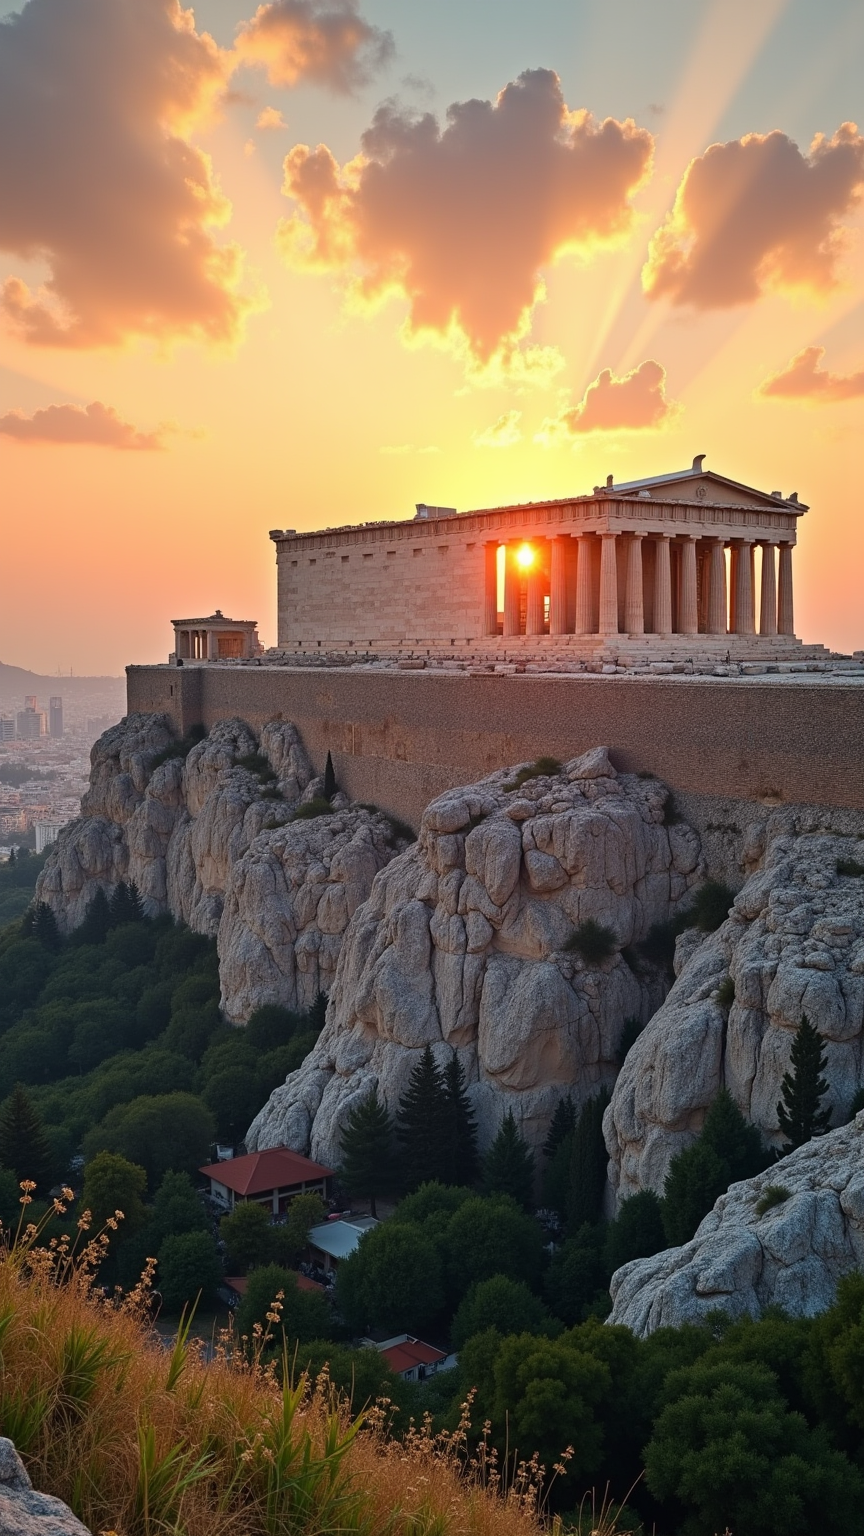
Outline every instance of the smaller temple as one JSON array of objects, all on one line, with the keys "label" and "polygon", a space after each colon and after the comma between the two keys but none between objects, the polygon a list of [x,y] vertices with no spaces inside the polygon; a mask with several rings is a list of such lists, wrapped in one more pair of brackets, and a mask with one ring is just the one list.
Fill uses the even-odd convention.
[{"label": "smaller temple", "polygon": [[218,608],[210,617],[172,620],[175,637],[174,651],[169,655],[169,662],[219,660],[249,660],[261,655],[263,649],[257,635],[257,620],[238,620],[226,618]]}]

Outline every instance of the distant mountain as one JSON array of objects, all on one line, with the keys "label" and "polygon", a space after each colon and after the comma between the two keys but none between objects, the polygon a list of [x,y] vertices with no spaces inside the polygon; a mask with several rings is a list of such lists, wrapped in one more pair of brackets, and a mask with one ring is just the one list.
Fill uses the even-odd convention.
[{"label": "distant mountain", "polygon": [[91,691],[95,687],[102,688],[113,684],[125,686],[125,677],[107,676],[72,676],[65,674],[38,674],[30,670],[0,662],[0,694],[23,693],[72,693],[78,691]]}]

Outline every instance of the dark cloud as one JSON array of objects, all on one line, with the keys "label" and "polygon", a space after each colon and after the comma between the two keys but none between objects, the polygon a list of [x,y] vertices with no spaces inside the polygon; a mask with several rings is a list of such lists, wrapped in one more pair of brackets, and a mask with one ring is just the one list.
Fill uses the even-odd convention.
[{"label": "dark cloud", "polygon": [[547,69],[526,72],[502,91],[495,103],[476,100],[451,105],[443,130],[433,115],[412,116],[391,103],[380,108],[362,139],[362,154],[341,169],[328,148],[297,145],[286,158],[284,191],[297,203],[299,212],[281,226],[281,243],[289,261],[356,275],[358,297],[374,301],[396,292],[408,299],[410,333],[429,332],[467,345],[474,357],[487,361],[502,345],[527,331],[533,307],[542,293],[542,270],[567,252],[586,258],[599,247],[627,235],[633,219],[629,200],[649,172],[653,145],[652,135],[629,120],[595,122],[587,112],[567,110],[557,75]]},{"label": "dark cloud", "polygon": [[595,381],[588,386],[582,399],[577,405],[564,411],[557,417],[544,423],[538,440],[546,442],[582,433],[643,430],[660,427],[677,415],[679,408],[666,397],[666,372],[658,362],[648,359],[622,378],[616,377],[609,369],[603,370]]},{"label": "dark cloud", "polygon": [[272,86],[292,86],[302,79],[347,94],[365,83],[394,55],[393,37],[366,22],[354,0],[275,0],[259,7],[254,16],[239,29],[235,49],[238,61],[265,68]]},{"label": "dark cloud", "polygon": [[833,374],[820,366],[825,354],[824,347],[810,346],[797,353],[784,368],[764,381],[757,392],[762,398],[775,398],[820,403],[834,403],[864,396],[864,370],[846,375]]},{"label": "dark cloud", "polygon": [[692,161],[679,188],[673,212],[655,234],[642,276],[646,295],[702,309],[727,307],[751,302],[768,290],[804,290],[822,296],[837,284],[837,262],[847,243],[841,221],[858,202],[864,189],[864,140],[853,123],[844,123],[830,139],[818,134],[806,156],[785,134],[776,131],[711,146],[703,155]]},{"label": "dark cloud", "polygon": [[94,445],[124,450],[151,451],[163,447],[163,429],[148,433],[142,432],[120,417],[115,409],[96,401],[85,407],[66,404],[54,405],[35,411],[31,417],[16,409],[0,416],[0,435],[24,444]]}]

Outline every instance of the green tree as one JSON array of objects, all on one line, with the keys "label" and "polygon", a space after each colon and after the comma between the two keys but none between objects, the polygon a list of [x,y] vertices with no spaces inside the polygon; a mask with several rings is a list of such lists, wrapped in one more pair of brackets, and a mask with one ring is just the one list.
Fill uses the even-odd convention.
[{"label": "green tree", "polygon": [[[329,1304],[323,1292],[299,1290],[296,1274],[278,1265],[271,1264],[256,1270],[249,1278],[247,1288],[236,1313],[236,1325],[239,1336],[251,1338],[256,1324],[273,1335],[274,1344],[280,1348],[283,1332],[286,1339],[304,1341],[327,1338],[332,1326]],[[281,1316],[278,1324],[268,1319],[267,1314],[276,1312]]]},{"label": "green tree", "polygon": [[331,801],[338,788],[332,757],[328,749],[323,779],[323,793],[324,797],[328,802]]},{"label": "green tree", "polygon": [[790,1059],[790,1071],[783,1076],[781,1087],[781,1099],[777,1106],[778,1127],[787,1140],[783,1151],[793,1150],[827,1131],[830,1123],[830,1108],[820,1108],[821,1102],[828,1090],[827,1080],[821,1075],[828,1065],[822,1037],[804,1014],[792,1045]]},{"label": "green tree", "polygon": [[307,1010],[301,1025],[302,1032],[315,1030],[318,1035],[324,1027],[328,1002],[328,995],[319,989],[313,1002]]},{"label": "green tree", "polygon": [[526,1211],[533,1207],[534,1173],[534,1159],[533,1154],[518,1130],[512,1110],[508,1108],[497,1134],[483,1160],[483,1189],[486,1194],[507,1194]]},{"label": "green tree", "polygon": [[397,1135],[401,1145],[403,1182],[409,1191],[428,1181],[453,1182],[452,1116],[444,1079],[432,1053],[431,1047],[427,1044],[410,1076],[408,1086],[400,1101],[397,1116]]},{"label": "green tree", "polygon": [[103,944],[111,926],[111,917],[108,899],[103,888],[99,886],[87,906],[84,918],[75,933],[76,940],[83,944]]},{"label": "green tree", "polygon": [[603,1136],[602,1121],[609,1099],[608,1091],[604,1088],[600,1093],[587,1100],[582,1107],[573,1136],[570,1163],[570,1183],[567,1212],[569,1231],[574,1232],[585,1223],[593,1223],[599,1219],[605,1186],[608,1157]]},{"label": "green tree", "polygon": [[250,1124],[262,1105],[255,1074],[246,1075],[232,1068],[227,1068],[207,1078],[201,1090],[201,1098],[214,1117],[218,1139],[233,1146],[240,1142]]},{"label": "green tree", "polygon": [[450,1218],[443,1239],[449,1289],[454,1302],[458,1303],[473,1284],[499,1274],[535,1285],[541,1272],[543,1260],[543,1236],[539,1224],[529,1216],[507,1195],[484,1196],[474,1195],[462,1202]]},{"label": "green tree", "polygon": [[139,891],[135,883],[120,880],[109,901],[110,926],[114,928],[131,923],[144,922],[144,910]]},{"label": "green tree", "polygon": [[169,1312],[180,1312],[183,1307],[193,1305],[200,1294],[200,1306],[206,1307],[212,1304],[221,1276],[221,1266],[212,1236],[207,1231],[193,1231],[168,1236],[160,1245],[157,1282],[165,1310]]},{"label": "green tree", "polygon": [[251,1014],[244,1031],[245,1039],[259,1051],[269,1051],[287,1045],[297,1032],[299,1025],[299,1016],[287,1009],[276,1005],[264,1005]]},{"label": "green tree", "polygon": [[86,1164],[80,1202],[81,1208],[91,1211],[92,1230],[100,1231],[117,1210],[123,1211],[123,1219],[120,1231],[121,1239],[130,1236],[142,1228],[147,1218],[144,1202],[147,1184],[145,1169],[117,1154],[102,1150]]},{"label": "green tree", "polygon": [[40,1117],[23,1084],[18,1083],[0,1108],[0,1165],[12,1171],[19,1181],[30,1180],[35,1183],[37,1195],[45,1193],[50,1186],[53,1174],[51,1149]]},{"label": "green tree", "polygon": [[555,1323],[541,1300],[535,1296],[526,1284],[503,1275],[496,1275],[473,1286],[461,1302],[454,1317],[451,1332],[453,1347],[460,1351],[471,1337],[492,1327],[503,1336],[528,1333],[550,1335],[557,1331]]},{"label": "green tree", "polygon": [[688,1242],[693,1236],[704,1216],[711,1210],[716,1200],[728,1187],[730,1180],[729,1165],[702,1138],[672,1157],[664,1186],[662,1220],[668,1246],[679,1246]]},{"label": "green tree", "polygon": [[340,1308],[354,1331],[365,1332],[370,1327],[379,1327],[393,1333],[405,1331],[419,1332],[441,1312],[444,1301],[441,1259],[436,1245],[419,1226],[407,1223],[383,1223],[364,1235],[354,1253],[340,1263],[336,1279],[336,1295]]},{"label": "green tree", "polygon": [[220,1223],[220,1235],[226,1246],[226,1273],[233,1275],[244,1275],[251,1269],[269,1263],[273,1253],[272,1234],[273,1230],[270,1216],[263,1206],[252,1201],[238,1202],[230,1214],[222,1217]]},{"label": "green tree", "polygon": [[208,1224],[206,1212],[189,1176],[186,1172],[169,1171],[164,1176],[155,1195],[148,1227],[148,1233],[154,1253],[167,1237],[186,1234],[190,1232],[207,1230]]},{"label": "green tree", "polygon": [[62,941],[54,911],[43,901],[38,901],[29,908],[22,921],[21,930],[23,936],[33,938],[49,951],[56,951],[60,949]]},{"label": "green tree", "polygon": [[347,1115],[341,1131],[341,1152],[339,1179],[350,1197],[368,1199],[372,1216],[377,1216],[377,1198],[391,1191],[397,1182],[394,1162],[394,1130],[390,1115],[373,1088],[363,1099],[353,1105]]},{"label": "green tree", "polygon": [[20,1202],[22,1193],[19,1182],[14,1172],[6,1168],[0,1167],[0,1224],[6,1233],[16,1229],[22,1210]]},{"label": "green tree", "polygon": [[544,1156],[549,1160],[553,1157],[561,1143],[574,1133],[576,1122],[576,1112],[571,1095],[568,1093],[556,1106],[543,1147]]},{"label": "green tree", "polygon": [[193,1172],[207,1161],[215,1130],[211,1113],[195,1095],[180,1092],[162,1095],[137,1097],[128,1104],[115,1106],[84,1139],[84,1157],[91,1158],[100,1150],[117,1152],[146,1169],[150,1191],[155,1190],[167,1170]]},{"label": "green tree", "polygon": [[624,1200],[615,1219],[607,1226],[604,1251],[606,1266],[610,1274],[632,1260],[651,1256],[666,1247],[666,1242],[661,1201],[652,1190],[644,1190]]},{"label": "green tree", "polygon": [[457,1186],[467,1187],[476,1183],[479,1173],[476,1120],[467,1089],[464,1069],[455,1049],[444,1068],[444,1081],[452,1118],[452,1180]]},{"label": "green tree", "polygon": [[272,1229],[274,1236],[274,1252],[278,1258],[292,1265],[299,1261],[307,1245],[310,1228],[321,1224],[327,1218],[327,1208],[318,1194],[311,1192],[297,1195],[291,1202],[284,1223]]},{"label": "green tree", "polygon": [[709,1107],[700,1137],[728,1166],[731,1182],[736,1182],[756,1175],[767,1167],[770,1159],[756,1127],[748,1123],[727,1089],[722,1088]]},{"label": "green tree", "polygon": [[604,1233],[601,1224],[586,1224],[556,1250],[545,1279],[545,1294],[554,1313],[570,1326],[580,1323],[598,1308],[609,1310],[608,1289],[609,1272],[603,1251]]}]

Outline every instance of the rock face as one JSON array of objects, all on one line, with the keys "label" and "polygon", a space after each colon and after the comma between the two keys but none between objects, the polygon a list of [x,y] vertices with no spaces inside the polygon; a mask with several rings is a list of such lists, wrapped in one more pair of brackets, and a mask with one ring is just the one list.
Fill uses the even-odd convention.
[{"label": "rock face", "polygon": [[36,896],[51,906],[64,933],[78,926],[98,888],[110,891],[122,880],[135,881],[149,916],[167,911],[197,931],[218,938],[224,1011],[237,1022],[265,1001],[301,1009],[332,984],[341,938],[356,907],[369,894],[374,876],[405,843],[395,838],[388,818],[333,796],[333,813],[307,821],[290,819],[298,807],[321,793],[322,781],[314,777],[295,726],[282,720],[266,723],[259,737],[241,720],[223,721],[185,755],[158,759],[177,745],[167,716],[133,714],[104,734],[91,750],[91,785],[82,802],[82,815],[62,832],[40,877]]},{"label": "rock face", "polygon": [[60,1499],[33,1490],[31,1481],[12,1441],[0,1436],[0,1531],[5,1536],[90,1536],[90,1532]]},{"label": "rock face", "polygon": [[[472,786],[448,792],[431,803],[424,814],[418,841],[375,878],[370,897],[357,907],[344,938],[324,1033],[304,1065],[276,1090],[246,1135],[250,1150],[285,1143],[331,1165],[339,1154],[339,1128],[352,1104],[374,1087],[393,1110],[427,1042],[443,1063],[456,1048],[465,1068],[483,1145],[492,1139],[506,1107],[512,1107],[526,1137],[538,1142],[561,1095],[570,1090],[579,1101],[615,1079],[619,1040],[627,1017],[647,1018],[663,994],[636,977],[619,952],[672,912],[698,875],[700,843],[690,827],[664,824],[665,788],[655,779],[617,774],[604,749],[597,749],[549,774],[514,783],[514,770],[499,772]],[[566,948],[575,928],[590,919],[613,930],[615,954],[593,965]]]},{"label": "rock face", "polygon": [[[732,1316],[758,1316],[767,1305],[779,1305],[794,1316],[812,1316],[832,1304],[838,1280],[845,1274],[864,1267],[864,1111],[852,1123],[810,1142],[756,1178],[734,1185],[720,1197],[688,1244],[624,1265],[612,1278],[613,1311],[607,1321],[626,1325],[642,1337],[661,1327],[697,1322],[712,1310],[721,1309]],[[778,1202],[759,1212],[759,1201],[773,1185]]]},{"label": "rock face", "polygon": [[[861,851],[861,843],[838,835],[776,835],[764,856],[764,867],[746,882],[722,928],[699,943],[692,934],[679,941],[680,974],[667,998],[627,1055],[604,1120],[611,1183],[619,1198],[647,1188],[661,1192],[672,1155],[695,1139],[709,1104],[723,1085],[769,1144],[779,1145],[776,1110],[796,1028],[805,1014],[825,1039],[830,1104],[835,1124],[844,1122],[864,1075],[864,877],[838,873],[838,867]],[[716,994],[728,976],[735,987],[730,1007]]]}]

